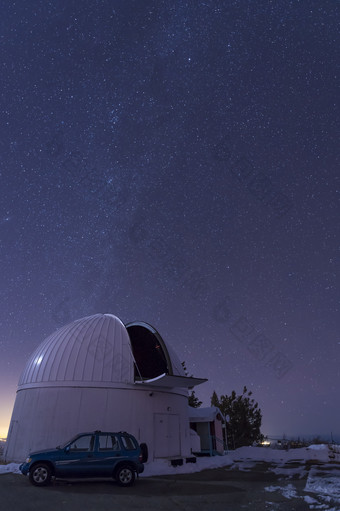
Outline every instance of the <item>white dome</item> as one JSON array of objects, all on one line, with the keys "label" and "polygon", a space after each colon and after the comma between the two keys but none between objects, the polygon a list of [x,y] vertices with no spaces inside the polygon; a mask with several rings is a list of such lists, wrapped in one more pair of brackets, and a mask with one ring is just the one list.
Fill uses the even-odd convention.
[{"label": "white dome", "polygon": [[57,385],[66,386],[74,384],[82,386],[86,386],[92,383],[96,386],[106,385],[112,383],[134,383],[134,363],[129,336],[124,324],[116,317],[110,314],[95,314],[75,321],[61,328],[47,338],[36,350],[30,358],[20,378],[18,390],[23,388],[53,386]]}]

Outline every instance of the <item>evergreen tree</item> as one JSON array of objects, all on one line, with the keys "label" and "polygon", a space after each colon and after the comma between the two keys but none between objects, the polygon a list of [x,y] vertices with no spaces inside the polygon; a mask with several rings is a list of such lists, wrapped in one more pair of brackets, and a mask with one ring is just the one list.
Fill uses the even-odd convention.
[{"label": "evergreen tree", "polygon": [[220,406],[220,403],[216,392],[214,391],[212,396],[211,399],[211,406],[214,406],[220,408],[221,412],[222,410]]},{"label": "evergreen tree", "polygon": [[211,398],[211,405],[219,408],[224,416],[228,418],[226,425],[229,446],[236,448],[247,445],[251,445],[262,440],[263,436],[260,431],[262,420],[262,411],[251,397],[253,392],[247,390],[245,386],[242,394],[237,396],[235,391],[233,390],[230,396],[226,395],[221,395],[219,399],[215,391]]},{"label": "evergreen tree", "polygon": [[[195,395],[195,391],[192,390],[190,395],[188,397],[188,403],[190,407],[196,408],[200,407],[202,405],[202,401],[200,401],[198,397]],[[188,372],[184,360],[181,364],[185,372],[185,375],[188,376]]]},{"label": "evergreen tree", "polygon": [[189,406],[193,407],[194,408],[199,408],[202,404],[202,400],[201,402],[197,396],[196,396],[194,391],[191,391],[191,393],[188,398],[188,402]]}]

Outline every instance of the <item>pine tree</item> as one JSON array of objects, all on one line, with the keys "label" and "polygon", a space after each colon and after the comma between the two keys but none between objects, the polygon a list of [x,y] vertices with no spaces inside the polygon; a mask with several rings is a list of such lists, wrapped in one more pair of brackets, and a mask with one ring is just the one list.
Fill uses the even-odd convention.
[{"label": "pine tree", "polygon": [[221,395],[219,399],[215,391],[211,398],[211,405],[219,408],[224,416],[228,418],[226,425],[227,435],[230,440],[232,445],[236,448],[247,445],[251,445],[262,440],[263,436],[260,431],[262,420],[262,411],[251,397],[253,392],[247,390],[245,386],[242,394],[237,396],[235,391],[233,390],[230,396],[226,395]]},{"label": "pine tree", "polygon": [[202,400],[201,402],[197,396],[196,396],[194,391],[191,391],[191,393],[188,398],[188,402],[189,406],[193,407],[194,408],[199,408],[202,404]]},{"label": "pine tree", "polygon": [[[198,397],[195,395],[195,391],[192,390],[190,395],[188,397],[188,405],[194,408],[198,408],[202,405],[202,401],[200,401]],[[188,376],[188,372],[184,360],[181,364],[184,370],[186,376]]]},{"label": "pine tree", "polygon": [[216,392],[214,391],[212,396],[211,399],[211,406],[213,406],[217,407],[221,409],[220,407],[220,403]]}]

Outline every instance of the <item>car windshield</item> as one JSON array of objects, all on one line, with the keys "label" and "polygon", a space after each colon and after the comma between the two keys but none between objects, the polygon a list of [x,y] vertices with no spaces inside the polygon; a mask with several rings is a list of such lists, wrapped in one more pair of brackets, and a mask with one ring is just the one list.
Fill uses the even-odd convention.
[{"label": "car windshield", "polygon": [[75,440],[70,443],[68,447],[71,451],[91,451],[93,450],[94,442],[94,435],[88,434],[89,435],[84,434],[86,435],[81,435],[76,438],[75,439]]},{"label": "car windshield", "polygon": [[73,442],[74,442],[74,440],[78,438],[80,436],[79,434],[74,436],[73,437],[63,444],[62,444],[58,446],[57,445],[57,449],[63,449],[67,446]]}]

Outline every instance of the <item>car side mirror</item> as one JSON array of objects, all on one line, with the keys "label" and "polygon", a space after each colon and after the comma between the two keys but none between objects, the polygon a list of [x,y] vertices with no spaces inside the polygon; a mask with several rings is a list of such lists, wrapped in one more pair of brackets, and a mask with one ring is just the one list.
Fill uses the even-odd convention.
[{"label": "car side mirror", "polygon": [[70,446],[66,446],[64,449],[65,454],[66,453],[69,453],[70,451]]}]

